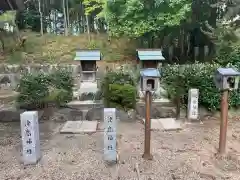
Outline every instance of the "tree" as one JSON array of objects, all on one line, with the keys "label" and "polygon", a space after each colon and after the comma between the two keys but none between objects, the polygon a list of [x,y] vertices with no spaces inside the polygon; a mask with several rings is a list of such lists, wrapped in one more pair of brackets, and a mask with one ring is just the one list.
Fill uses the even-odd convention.
[{"label": "tree", "polygon": [[68,36],[68,27],[67,18],[66,9],[65,4],[66,6],[65,0],[62,0],[62,5],[64,17],[64,24],[65,36]]},{"label": "tree", "polygon": [[105,4],[104,11],[106,14],[106,18],[108,25],[109,23],[109,28],[112,33],[116,35],[126,35],[130,37],[140,37],[148,33],[153,34],[159,31],[161,31],[166,27],[171,26],[180,25],[182,20],[186,19],[188,13],[190,13],[191,7],[191,0],[174,0],[170,1],[158,0],[153,1],[137,0],[114,0],[116,1],[111,1]]},{"label": "tree", "polygon": [[40,17],[40,30],[42,37],[43,35],[43,16],[41,8],[41,0],[38,0],[38,5]]}]

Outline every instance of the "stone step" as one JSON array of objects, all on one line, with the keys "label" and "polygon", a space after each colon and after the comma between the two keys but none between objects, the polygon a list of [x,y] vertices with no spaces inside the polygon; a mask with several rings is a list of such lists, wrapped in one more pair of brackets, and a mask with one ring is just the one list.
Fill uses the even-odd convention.
[{"label": "stone step", "polygon": [[[152,106],[151,109],[151,118],[172,118],[176,117],[176,108],[172,107],[160,107]],[[136,109],[137,115],[140,117],[145,118],[145,107],[143,106],[137,106]]]},{"label": "stone step", "polygon": [[[178,130],[182,129],[182,122],[177,120],[174,118],[161,118],[157,119],[151,119],[151,130],[162,130],[167,131]],[[142,119],[143,123],[144,125],[145,123],[145,119]]]},{"label": "stone step", "polygon": [[95,108],[101,108],[101,107],[103,108],[104,106],[102,102],[100,101],[96,102],[92,101],[83,101],[75,100],[73,101],[72,101],[67,104],[70,108],[74,108],[82,110],[85,110],[90,109],[94,107]]},{"label": "stone step", "polygon": [[1,91],[0,94],[0,103],[3,104],[7,104],[12,102],[15,101],[19,93],[14,91],[10,92],[12,91],[5,92]]},{"label": "stone step", "polygon": [[96,132],[98,123],[97,121],[67,121],[64,125],[60,131],[60,133],[66,133],[75,134],[88,133],[92,133]]},{"label": "stone step", "polygon": [[[152,105],[160,106],[167,107],[172,107],[175,105],[168,99],[162,98],[160,99],[154,99],[152,103]],[[141,106],[145,106],[145,101],[143,100],[139,100],[137,103],[137,105]]]}]

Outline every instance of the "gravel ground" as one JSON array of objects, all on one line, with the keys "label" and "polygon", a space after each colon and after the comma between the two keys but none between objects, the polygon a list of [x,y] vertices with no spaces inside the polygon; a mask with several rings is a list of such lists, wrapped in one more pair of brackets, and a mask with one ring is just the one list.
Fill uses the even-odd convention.
[{"label": "gravel ground", "polygon": [[[153,131],[151,148],[154,159],[151,161],[145,161],[141,158],[143,151],[144,129],[143,124],[139,123],[119,123],[118,127],[119,149],[119,163],[116,165],[107,165],[103,160],[103,133],[101,130],[96,133],[89,135],[67,135],[58,133],[61,123],[51,122],[40,123],[42,157],[39,163],[34,166],[24,166],[21,162],[21,141],[18,123],[0,124],[0,180],[138,180],[136,169],[136,165],[140,173],[140,180],[225,180],[240,180],[240,166],[239,159],[240,145],[239,141],[240,135],[240,122],[236,120],[230,122],[228,130],[228,152],[226,157],[217,157],[216,154],[218,145],[219,121],[212,119],[206,121],[202,124],[196,123],[187,125],[183,130],[176,132],[169,132]],[[102,124],[99,124],[100,130]]]}]

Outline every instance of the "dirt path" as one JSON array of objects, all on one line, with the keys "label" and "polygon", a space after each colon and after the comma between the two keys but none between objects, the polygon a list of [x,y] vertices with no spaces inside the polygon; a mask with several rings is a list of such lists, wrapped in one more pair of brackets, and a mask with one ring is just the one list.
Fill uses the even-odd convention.
[{"label": "dirt path", "polygon": [[218,159],[215,155],[218,145],[219,123],[215,120],[209,120],[202,125],[198,124],[192,124],[178,132],[152,132],[152,152],[154,159],[153,161],[145,161],[141,158],[143,151],[144,128],[142,124],[138,123],[120,123],[118,126],[118,134],[120,138],[119,148],[120,154],[120,160],[118,165],[112,166],[106,165],[102,159],[103,155],[103,133],[100,129],[97,133],[90,135],[67,135],[59,134],[58,130],[62,125],[58,123],[48,122],[40,124],[41,136],[41,146],[43,157],[38,165],[25,167],[19,163],[21,146],[19,132],[19,124],[0,124],[0,168],[1,180],[74,180],[137,180],[137,174],[134,170],[137,163],[141,180],[220,180],[225,179],[238,180],[240,176],[239,156],[240,150],[240,145],[239,141],[240,133],[240,125],[239,121],[230,122],[228,130],[228,154],[226,158]]}]

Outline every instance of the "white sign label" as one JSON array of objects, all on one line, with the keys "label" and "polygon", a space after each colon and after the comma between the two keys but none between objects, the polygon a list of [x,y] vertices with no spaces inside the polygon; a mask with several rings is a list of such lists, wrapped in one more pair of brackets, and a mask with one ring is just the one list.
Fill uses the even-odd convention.
[{"label": "white sign label", "polygon": [[116,161],[117,156],[116,145],[116,123],[117,125],[116,118],[116,109],[114,108],[104,108],[104,123],[105,127],[104,134],[104,160],[109,161]]},{"label": "white sign label", "polygon": [[188,95],[188,119],[197,120],[198,118],[198,104],[199,90],[197,89],[190,89]]},{"label": "white sign label", "polygon": [[23,161],[25,165],[31,164],[35,164],[40,158],[40,144],[39,131],[38,116],[38,112],[36,111],[26,111],[20,115],[21,123],[21,127],[22,145],[22,149]]}]

